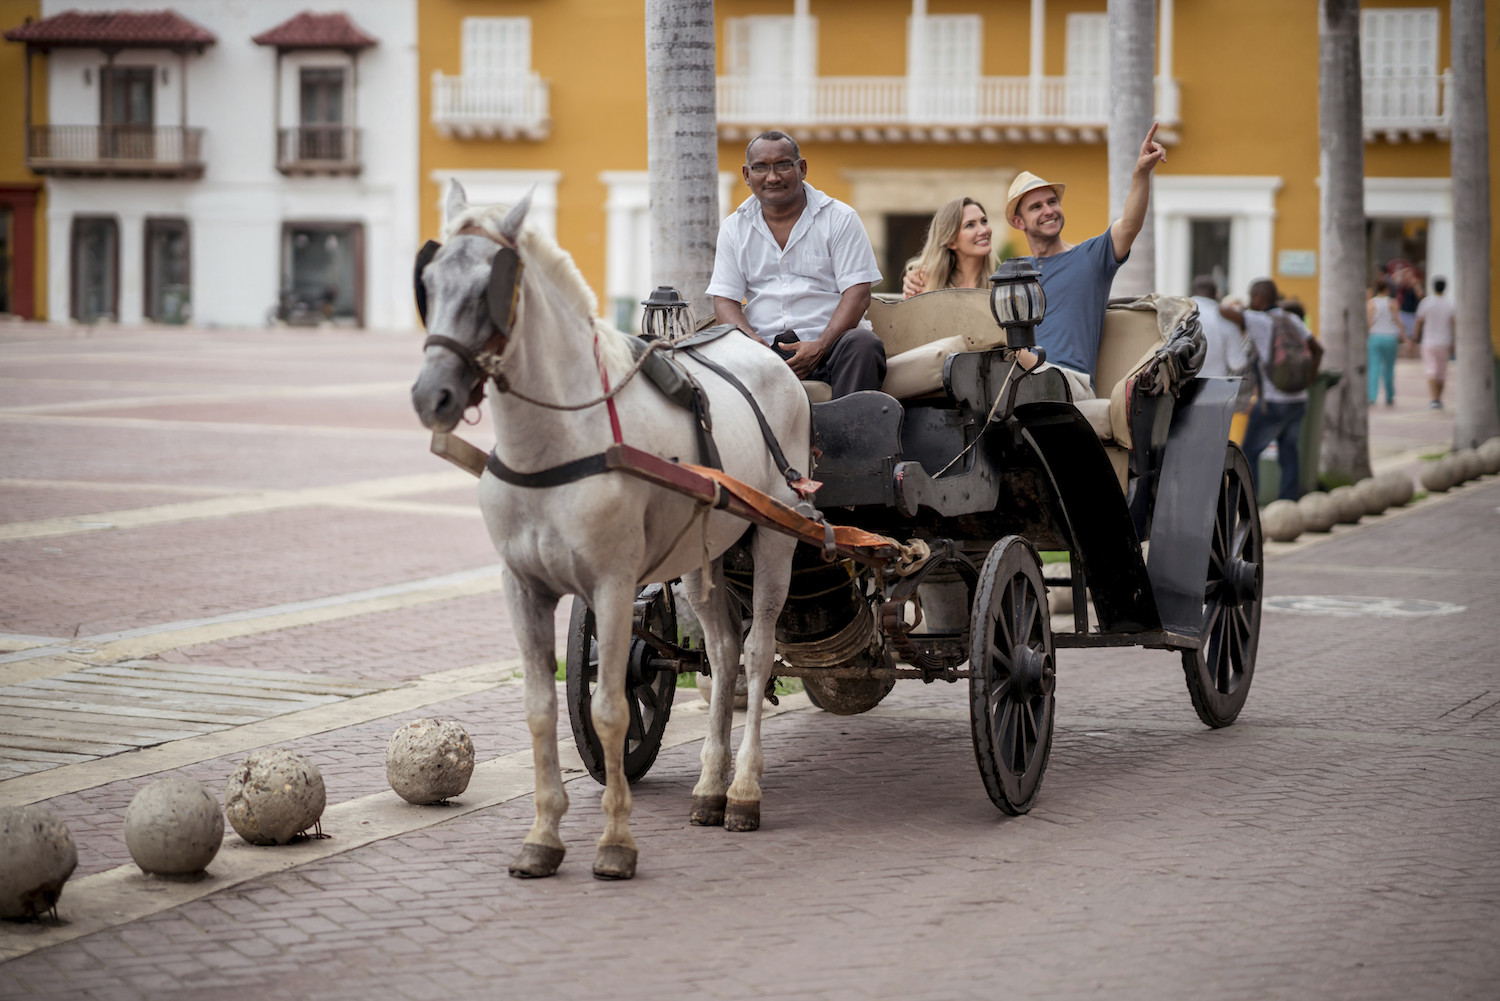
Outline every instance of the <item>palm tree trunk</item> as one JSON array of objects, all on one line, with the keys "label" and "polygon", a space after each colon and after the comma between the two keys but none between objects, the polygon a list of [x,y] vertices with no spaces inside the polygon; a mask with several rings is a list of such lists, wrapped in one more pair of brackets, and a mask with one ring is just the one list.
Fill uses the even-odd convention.
[{"label": "palm tree trunk", "polygon": [[[1108,129],[1109,198],[1111,220],[1121,217],[1142,143],[1154,120],[1155,0],[1108,0],[1110,110]],[[1129,259],[1116,275],[1112,289],[1114,296],[1139,295],[1156,291],[1154,232],[1154,209],[1148,208],[1143,228],[1134,241]]]},{"label": "palm tree trunk", "polygon": [[654,285],[671,285],[690,303],[694,318],[705,318],[713,313],[705,293],[712,272],[719,218],[716,116],[714,10],[712,0],[646,0],[646,45],[649,189],[651,229],[651,271]]},{"label": "palm tree trunk", "polygon": [[1325,350],[1324,367],[1341,369],[1344,377],[1328,391],[1325,403],[1321,460],[1322,470],[1337,479],[1357,480],[1370,474],[1367,390],[1367,324],[1365,308],[1366,248],[1363,177],[1364,160],[1358,0],[1319,0],[1319,123],[1321,190],[1321,266],[1319,270],[1319,307],[1317,332]]},{"label": "palm tree trunk", "polygon": [[1490,208],[1484,1],[1480,0],[1453,0],[1451,7],[1452,61],[1454,81],[1453,130],[1451,143],[1453,194],[1455,213],[1455,335],[1456,367],[1455,448],[1471,448],[1500,433],[1500,420],[1497,416],[1490,320],[1491,217]]}]

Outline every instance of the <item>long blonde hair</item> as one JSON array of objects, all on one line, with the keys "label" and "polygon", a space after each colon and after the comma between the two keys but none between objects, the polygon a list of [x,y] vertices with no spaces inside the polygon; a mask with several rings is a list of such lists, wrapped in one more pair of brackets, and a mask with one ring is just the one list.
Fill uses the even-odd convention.
[{"label": "long blonde hair", "polygon": [[[916,267],[922,273],[926,290],[952,287],[958,272],[958,256],[947,245],[955,241],[961,229],[965,209],[970,205],[975,205],[987,216],[983,205],[970,197],[960,197],[945,203],[935,214],[929,226],[923,249],[916,260]],[[999,266],[999,250],[992,235],[989,259],[982,274],[985,278]]]}]

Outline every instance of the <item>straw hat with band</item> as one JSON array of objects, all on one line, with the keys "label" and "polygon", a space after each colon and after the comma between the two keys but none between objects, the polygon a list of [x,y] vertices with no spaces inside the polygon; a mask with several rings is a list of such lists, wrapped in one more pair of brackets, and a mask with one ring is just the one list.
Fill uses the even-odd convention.
[{"label": "straw hat with band", "polygon": [[1029,172],[1023,171],[1015,177],[1010,186],[1006,208],[1006,220],[1012,219],[1016,214],[1017,205],[1021,198],[1027,193],[1038,188],[1047,187],[1053,188],[1060,203],[1067,185],[1046,181]]}]

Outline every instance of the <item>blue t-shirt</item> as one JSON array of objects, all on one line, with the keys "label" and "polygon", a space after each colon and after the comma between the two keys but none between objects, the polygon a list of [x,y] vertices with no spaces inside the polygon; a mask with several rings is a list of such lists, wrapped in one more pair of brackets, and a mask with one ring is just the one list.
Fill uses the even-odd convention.
[{"label": "blue t-shirt", "polygon": [[1110,233],[1106,231],[1060,254],[1031,260],[1041,273],[1040,283],[1046,296],[1046,312],[1036,331],[1038,345],[1044,348],[1052,364],[1088,374],[1092,383],[1112,281],[1123,261],[1116,261]]}]

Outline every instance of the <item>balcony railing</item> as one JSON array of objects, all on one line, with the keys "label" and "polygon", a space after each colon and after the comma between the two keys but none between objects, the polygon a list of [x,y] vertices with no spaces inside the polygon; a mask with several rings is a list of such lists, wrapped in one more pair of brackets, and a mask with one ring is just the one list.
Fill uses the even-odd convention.
[{"label": "balcony railing", "polygon": [[201,178],[204,168],[202,153],[203,129],[172,126],[39,125],[31,127],[28,139],[27,166],[38,174],[82,176],[117,176],[183,178]]},{"label": "balcony railing", "polygon": [[[1014,141],[1043,139],[1101,141],[1108,124],[1109,94],[1106,86],[1058,77],[983,77],[961,85],[923,85],[904,77],[820,77],[803,87],[784,81],[765,83],[741,77],[718,77],[717,106],[721,130],[734,134],[783,125],[810,128],[815,135],[872,141],[924,138],[953,141]],[[1177,81],[1156,80],[1156,109],[1164,130],[1179,124]]]},{"label": "balcony railing", "polygon": [[446,76],[440,72],[434,72],[432,98],[433,102],[432,121],[441,134],[463,138],[544,139],[550,132],[548,84],[535,73],[461,76]]},{"label": "balcony railing", "polygon": [[1416,140],[1431,132],[1444,139],[1450,134],[1452,71],[1439,75],[1386,77],[1370,76],[1363,79],[1363,115],[1366,141],[1381,135],[1395,143],[1404,136]]},{"label": "balcony railing", "polygon": [[357,175],[362,171],[360,129],[339,126],[299,126],[279,129],[278,134],[277,169],[287,175],[329,174],[334,175]]}]

